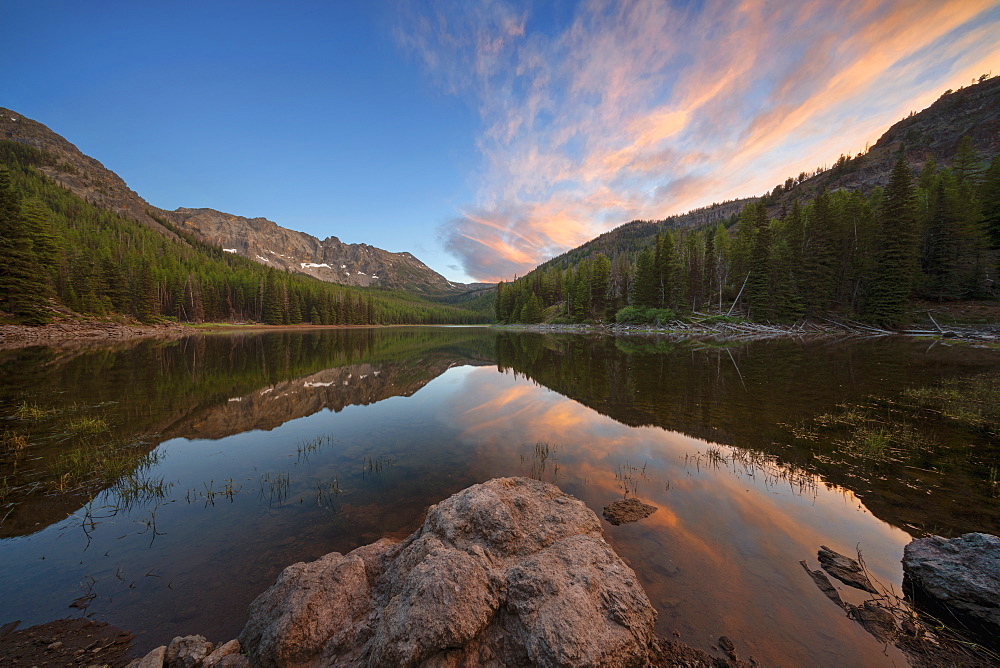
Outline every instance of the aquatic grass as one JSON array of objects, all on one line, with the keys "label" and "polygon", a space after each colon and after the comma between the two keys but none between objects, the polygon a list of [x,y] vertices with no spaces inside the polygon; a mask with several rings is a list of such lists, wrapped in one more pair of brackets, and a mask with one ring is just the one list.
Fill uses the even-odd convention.
[{"label": "aquatic grass", "polygon": [[83,435],[93,435],[103,433],[108,431],[109,425],[107,419],[101,416],[82,416],[70,421],[66,425],[66,431],[72,434]]},{"label": "aquatic grass", "polygon": [[258,480],[260,488],[259,494],[261,499],[267,499],[269,507],[275,503],[280,504],[287,498],[290,490],[290,477],[288,472],[283,473],[265,473],[260,475]]},{"label": "aquatic grass", "polygon": [[25,421],[40,421],[57,413],[59,409],[46,409],[41,407],[36,404],[22,401],[14,411],[13,416],[17,419]]},{"label": "aquatic grass", "polygon": [[[522,465],[530,461],[526,476],[543,482],[547,472],[551,470],[552,476],[552,481],[555,482],[559,476],[560,467],[557,456],[559,450],[558,446],[549,443],[545,441],[539,441],[534,444],[532,453],[526,457],[523,451],[519,457]],[[550,457],[553,461],[550,469],[549,464]]]},{"label": "aquatic grass", "polygon": [[[203,491],[193,490],[188,490],[186,497],[187,502],[190,503],[201,498],[205,500],[205,507],[210,505],[214,506],[216,497],[227,500],[231,503],[235,500],[235,496],[242,490],[242,486],[236,483],[231,477],[223,481],[219,488],[215,487],[214,479],[203,483]],[[192,498],[192,491],[194,495]]]},{"label": "aquatic grass", "polygon": [[858,451],[865,456],[876,459],[880,459],[884,457],[887,448],[892,440],[890,436],[884,429],[880,429],[868,431],[860,436],[858,443]]},{"label": "aquatic grass", "polygon": [[971,428],[991,434],[1000,434],[1000,374],[990,373],[973,376],[947,380],[935,385],[906,389],[902,395],[917,407],[938,413],[945,418]]},{"label": "aquatic grass", "polygon": [[111,489],[117,496],[116,510],[127,511],[137,507],[141,507],[162,501],[174,486],[174,482],[165,482],[164,477],[151,477],[141,470],[132,472],[120,478]]},{"label": "aquatic grass", "polygon": [[387,474],[396,464],[398,461],[386,455],[380,455],[375,457],[367,456],[363,457],[362,470],[362,478],[371,477],[382,477]]},{"label": "aquatic grass", "polygon": [[332,434],[325,434],[306,441],[301,442],[296,446],[297,458],[297,463],[301,463],[308,462],[309,456],[336,442]]},{"label": "aquatic grass", "polygon": [[879,463],[902,460],[918,452],[926,452],[935,450],[935,443],[912,423],[914,416],[905,406],[897,406],[885,400],[873,398],[866,404],[841,404],[838,411],[817,416],[813,421],[813,428],[803,427],[791,429],[796,438],[815,441],[828,440],[820,432],[834,432],[834,437],[829,439],[836,446],[841,457]]},{"label": "aquatic grass", "polygon": [[9,430],[5,430],[0,436],[0,454],[5,455],[12,455],[16,458],[21,457],[28,445],[28,441],[25,435]]},{"label": "aquatic grass", "polygon": [[317,491],[316,502],[318,506],[327,508],[332,511],[336,511],[336,503],[339,497],[343,492],[339,484],[339,479],[335,476],[331,482],[324,483],[317,481],[315,487]]},{"label": "aquatic grass", "polygon": [[[699,473],[703,462],[710,468],[717,471],[725,470],[738,477],[744,476],[749,479],[758,480],[768,487],[773,487],[787,485],[793,494],[802,495],[808,494],[814,497],[818,491],[818,477],[807,469],[793,462],[782,461],[776,455],[758,450],[727,445],[725,449],[715,444],[709,444],[705,452],[699,452],[693,455],[685,455],[685,467],[693,465]],[[669,491],[670,483],[665,487]]]},{"label": "aquatic grass", "polygon": [[646,469],[648,462],[643,464],[641,468],[631,464],[627,460],[625,462],[616,466],[615,475],[619,489],[623,490],[623,497],[627,499],[631,493],[632,497],[637,495],[639,480],[647,480],[646,473]]},{"label": "aquatic grass", "polygon": [[159,463],[161,456],[157,451],[145,452],[142,442],[126,443],[112,441],[101,445],[85,444],[73,448],[56,459],[56,466],[53,472],[55,490],[63,493],[91,485],[112,485],[122,479],[145,471]]}]

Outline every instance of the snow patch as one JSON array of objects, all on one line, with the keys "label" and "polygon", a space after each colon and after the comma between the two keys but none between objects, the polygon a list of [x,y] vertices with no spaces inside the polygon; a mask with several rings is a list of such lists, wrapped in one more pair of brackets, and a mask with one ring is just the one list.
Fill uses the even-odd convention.
[{"label": "snow patch", "polygon": [[237,397],[235,398],[229,398],[228,401],[231,402],[240,402],[242,399],[242,397]]},{"label": "snow patch", "polygon": [[333,381],[329,382],[305,382],[303,386],[307,388],[324,387],[328,387],[332,385]]},{"label": "snow patch", "polygon": [[312,263],[304,262],[299,264],[303,268],[318,268],[323,267],[330,268],[330,265],[326,263]]},{"label": "snow patch", "polygon": [[236,253],[238,252],[236,248],[232,249],[223,248],[222,250],[225,252],[230,253]]},{"label": "snow patch", "polygon": [[257,258],[262,261],[265,262],[269,262],[269,259],[259,255],[257,255]]},{"label": "snow patch", "polygon": [[346,269],[346,265],[344,265],[342,264],[340,268],[342,269]]}]

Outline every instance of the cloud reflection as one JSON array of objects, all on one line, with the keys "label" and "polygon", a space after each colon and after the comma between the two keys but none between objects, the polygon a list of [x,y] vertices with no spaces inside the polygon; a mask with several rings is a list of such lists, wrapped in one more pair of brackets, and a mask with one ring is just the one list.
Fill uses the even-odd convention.
[{"label": "cloud reflection", "polygon": [[655,427],[629,427],[513,373],[498,374],[491,368],[467,369],[455,398],[460,442],[477,457],[476,478],[529,473],[537,441],[548,442],[550,451],[542,479],[555,482],[596,511],[624,495],[623,476],[640,499],[660,509],[639,523],[605,528],[609,541],[638,574],[660,614],[660,631],[668,634],[677,628],[689,641],[694,633],[732,634],[748,643],[754,657],[766,663],[810,663],[810,654],[827,641],[815,636],[817,628],[846,641],[839,658],[850,664],[852,651],[876,648],[870,637],[848,620],[816,589],[797,562],[814,558],[820,544],[849,554],[861,543],[870,569],[884,582],[900,581],[899,556],[909,536],[874,518],[851,492],[825,484],[818,477],[788,469],[772,460],[739,459],[737,450]]}]

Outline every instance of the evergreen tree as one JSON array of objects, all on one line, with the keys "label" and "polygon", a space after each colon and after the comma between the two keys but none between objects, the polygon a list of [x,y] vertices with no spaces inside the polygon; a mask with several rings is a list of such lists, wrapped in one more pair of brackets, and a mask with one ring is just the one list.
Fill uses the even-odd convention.
[{"label": "evergreen tree", "polygon": [[659,298],[658,282],[654,260],[654,253],[651,247],[647,246],[640,251],[636,261],[631,303],[636,306],[648,308],[658,306]]},{"label": "evergreen tree", "polygon": [[900,324],[906,316],[916,261],[916,215],[911,170],[902,153],[894,166],[885,194],[885,202],[880,215],[876,264],[866,304],[867,316],[877,324],[892,326]]},{"label": "evergreen tree", "polygon": [[750,244],[749,267],[749,276],[747,280],[746,297],[749,310],[751,317],[759,321],[768,320],[771,316],[770,302],[771,266],[771,234],[766,209],[761,203],[747,204],[752,210],[752,234]]},{"label": "evergreen tree", "polygon": [[979,197],[981,204],[984,224],[994,249],[1000,249],[1000,155],[993,158],[985,174],[979,190]]},{"label": "evergreen tree", "polygon": [[263,317],[265,323],[271,325],[279,325],[284,323],[284,313],[280,291],[272,271],[268,273],[266,278],[264,298]]},{"label": "evergreen tree", "polygon": [[23,324],[38,325],[43,324],[49,320],[45,307],[48,288],[42,277],[42,267],[36,254],[29,222],[21,209],[21,194],[13,187],[8,170],[0,165],[0,257],[3,261],[0,265],[0,309],[15,315]]},{"label": "evergreen tree", "polygon": [[834,226],[834,221],[829,195],[825,190],[818,194],[810,208],[805,229],[805,238],[803,258],[804,304],[809,314],[815,316],[823,315],[829,311],[836,291],[838,247]]}]

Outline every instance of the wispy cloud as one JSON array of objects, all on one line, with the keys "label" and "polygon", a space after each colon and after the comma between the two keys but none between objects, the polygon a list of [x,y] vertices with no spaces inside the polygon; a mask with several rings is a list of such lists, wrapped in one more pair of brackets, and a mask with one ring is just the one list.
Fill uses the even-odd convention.
[{"label": "wispy cloud", "polygon": [[1000,61],[1000,8],[994,0],[806,0],[797,4],[758,0],[668,3],[661,0],[592,0],[580,3],[562,22],[513,2],[468,3],[445,0],[411,6],[397,27],[398,41],[423,62],[430,76],[446,91],[469,98],[483,120],[478,145],[484,159],[476,199],[441,229],[444,243],[471,275],[484,280],[507,278],[630,219],[662,217],[721,200],[760,193],[793,174],[858,150],[906,113],[926,106],[945,88],[963,84]]}]

